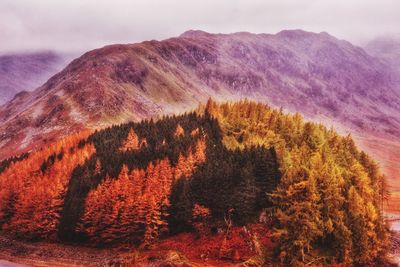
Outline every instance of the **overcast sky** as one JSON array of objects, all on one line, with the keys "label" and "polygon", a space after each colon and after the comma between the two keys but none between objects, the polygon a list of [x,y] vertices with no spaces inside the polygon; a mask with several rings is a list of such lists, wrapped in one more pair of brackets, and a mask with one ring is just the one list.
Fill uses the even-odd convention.
[{"label": "overcast sky", "polygon": [[325,31],[340,38],[349,40],[357,44],[361,44],[376,36],[400,33],[400,0],[195,0],[30,0],[0,0],[0,53],[37,50],[83,51],[114,43],[130,43],[152,39],[163,39],[177,35],[189,29],[199,29],[211,32],[220,32],[227,33],[241,31],[272,33],[285,29],[301,29],[317,32]]}]

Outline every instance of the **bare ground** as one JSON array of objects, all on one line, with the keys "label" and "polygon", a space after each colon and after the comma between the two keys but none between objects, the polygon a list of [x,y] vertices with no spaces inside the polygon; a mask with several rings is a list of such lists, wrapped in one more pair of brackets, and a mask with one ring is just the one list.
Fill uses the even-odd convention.
[{"label": "bare ground", "polygon": [[81,266],[109,266],[115,257],[117,255],[124,252],[127,253],[127,249],[120,248],[116,249],[104,249],[60,244],[53,244],[41,242],[30,243],[13,240],[7,237],[0,236],[0,258],[6,265],[6,261],[31,266],[50,267],[61,267],[66,266],[70,267]]}]

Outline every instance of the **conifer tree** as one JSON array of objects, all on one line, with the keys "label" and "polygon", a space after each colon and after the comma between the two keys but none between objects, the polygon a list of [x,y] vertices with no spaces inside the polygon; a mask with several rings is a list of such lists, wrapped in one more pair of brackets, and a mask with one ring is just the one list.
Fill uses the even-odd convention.
[{"label": "conifer tree", "polygon": [[197,164],[198,164],[202,163],[206,161],[206,143],[205,139],[199,139],[196,144],[194,155],[194,159]]},{"label": "conifer tree", "polygon": [[206,207],[199,204],[194,204],[192,211],[192,218],[191,222],[196,231],[199,236],[203,236],[208,234],[209,228],[209,222],[211,215],[210,209]]},{"label": "conifer tree", "polygon": [[170,199],[171,205],[169,211],[170,217],[168,218],[169,224],[173,226],[170,230],[174,233],[179,232],[185,229],[189,228],[191,218],[192,214],[192,203],[190,195],[190,190],[191,192],[189,181],[185,179],[178,179],[174,184],[172,190]]},{"label": "conifer tree", "polygon": [[274,233],[280,252],[280,258],[282,263],[297,266],[307,264],[306,259],[313,256],[313,246],[319,237],[323,236],[320,208],[320,195],[317,189],[317,184],[316,177],[310,174],[307,168],[303,164],[301,159],[304,158],[300,150],[292,155],[292,164],[282,178],[282,182],[277,191],[271,195],[271,199],[275,205],[277,205],[275,214],[277,222]]},{"label": "conifer tree", "polygon": [[178,124],[175,131],[174,136],[176,137],[180,137],[185,135],[185,132],[183,128],[180,124]]},{"label": "conifer tree", "polygon": [[135,150],[139,149],[139,139],[133,128],[131,128],[125,141],[124,141],[120,150],[124,152],[131,150]]},{"label": "conifer tree", "polygon": [[150,196],[147,200],[146,213],[146,226],[143,241],[143,246],[147,248],[152,246],[151,245],[156,241],[157,241],[160,235],[165,229],[167,225],[167,223],[163,220],[161,218],[162,215],[158,204],[157,204],[154,196]]},{"label": "conifer tree", "polygon": [[184,176],[187,163],[186,162],[186,158],[180,153],[178,157],[178,160],[175,168],[174,169],[174,178],[175,180],[179,179],[183,176]]},{"label": "conifer tree", "polygon": [[243,224],[251,219],[254,215],[256,204],[257,197],[259,189],[256,186],[256,182],[254,176],[252,176],[251,171],[249,166],[246,166],[242,171],[241,169],[240,175],[242,180],[237,188],[237,192],[234,193],[235,197],[232,204],[234,209],[234,214],[237,221]]}]

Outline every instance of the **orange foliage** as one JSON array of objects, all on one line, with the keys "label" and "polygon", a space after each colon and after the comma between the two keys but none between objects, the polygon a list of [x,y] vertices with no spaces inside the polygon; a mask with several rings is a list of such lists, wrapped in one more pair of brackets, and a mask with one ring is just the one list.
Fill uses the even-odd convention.
[{"label": "orange foliage", "polygon": [[185,135],[185,131],[184,130],[180,124],[178,124],[175,131],[174,136],[177,137],[183,136]]},{"label": "orange foliage", "polygon": [[194,204],[194,206],[192,210],[192,216],[194,220],[197,220],[202,221],[207,218],[210,217],[211,213],[209,208],[203,206],[198,204]]},{"label": "orange foliage", "polygon": [[[69,179],[75,167],[79,164],[83,164],[95,151],[94,145],[88,144],[78,149],[78,142],[83,139],[88,137],[89,132],[82,132],[62,140],[41,150],[31,153],[28,158],[22,161],[14,163],[0,175],[0,223],[4,229],[19,235],[26,237],[55,239],[59,221],[60,214]],[[42,165],[51,155],[54,161],[43,170]]]},{"label": "orange foliage", "polygon": [[195,129],[190,132],[190,136],[193,137],[197,136],[200,132],[200,130],[201,129],[197,128]]},{"label": "orange foliage", "polygon": [[84,213],[79,226],[79,230],[85,233],[95,243],[122,241],[132,243],[137,243],[142,242],[145,247],[150,246],[161,235],[168,230],[167,224],[168,208],[170,206],[169,199],[173,182],[182,176],[190,176],[197,165],[202,163],[206,160],[205,155],[205,140],[199,140],[195,148],[195,154],[189,151],[187,157],[180,155],[177,165],[173,167],[167,158],[165,159],[150,163],[145,170],[135,169],[129,172],[128,167],[124,165],[120,173],[116,179],[112,179],[108,178],[94,190],[90,192],[86,200]]},{"label": "orange foliage", "polygon": [[195,166],[206,161],[206,143],[204,138],[202,138],[197,141],[194,154],[192,153],[192,149],[189,149],[187,157],[185,157],[181,154],[179,155],[177,164],[174,175],[175,179],[178,179],[182,177],[190,177],[193,173]]},{"label": "orange foliage", "polygon": [[96,242],[102,240],[106,242],[117,240],[117,237],[121,238],[131,236],[139,225],[139,216],[142,215],[136,212],[139,208],[139,204],[142,194],[142,178],[145,172],[137,170],[128,173],[128,168],[124,165],[118,178],[113,180],[108,178],[94,190],[89,195],[86,201],[86,208],[83,217],[84,224],[79,227],[83,230]]},{"label": "orange foliage", "polygon": [[211,216],[211,212],[209,208],[203,206],[198,204],[195,204],[192,210],[192,222],[193,226],[198,234],[201,236],[207,235],[209,233],[209,229],[208,220],[209,220]]},{"label": "orange foliage", "polygon": [[[168,231],[167,219],[168,215],[167,211],[170,205],[169,198],[174,180],[192,176],[196,166],[206,161],[206,144],[204,137],[197,141],[196,145],[188,150],[186,156],[180,155],[176,166],[172,166],[168,159],[159,160],[149,164],[145,170],[137,169],[129,171],[128,167],[124,165],[116,179],[108,178],[94,190],[90,192],[86,200],[85,209],[78,228],[89,236],[91,240],[98,243],[103,242],[124,241],[132,243],[143,242],[144,246],[149,246],[157,240],[159,236]],[[95,152],[95,148],[92,144],[78,145],[80,141],[86,139],[91,132],[82,132],[62,140],[41,150],[31,153],[25,160],[13,163],[0,176],[0,227],[14,234],[34,239],[42,239],[55,240],[68,183],[74,169],[79,165],[83,165]],[[134,149],[139,145],[137,136],[131,128],[123,147],[127,150]],[[95,173],[100,173],[102,166],[98,159],[95,165]]]},{"label": "orange foliage", "polygon": [[[245,227],[233,227],[229,238],[227,239],[224,233],[210,234],[198,237],[198,235],[191,233],[182,233],[159,242],[154,249],[159,251],[168,250],[175,250],[180,252],[193,261],[200,261],[209,266],[233,266],[232,262],[239,261],[245,261],[254,256],[258,256],[256,249],[257,243],[268,250],[272,250],[272,243],[270,237],[270,232],[265,224],[250,224]],[[220,259],[220,253],[221,247],[223,243],[227,252],[224,259]],[[258,241],[254,241],[255,237],[258,237]]]},{"label": "orange foliage", "polygon": [[206,161],[206,143],[205,138],[201,138],[203,139],[199,139],[197,143],[195,148],[194,157],[196,162],[201,162],[201,163]]},{"label": "orange foliage", "polygon": [[139,149],[139,139],[137,135],[133,129],[131,128],[126,139],[122,145],[123,146],[119,149],[124,152],[131,150],[135,150]]},{"label": "orange foliage", "polygon": [[94,190],[90,192],[86,200],[85,211],[79,228],[89,236],[95,243],[116,241],[120,240],[128,242],[138,242],[137,237],[140,232],[145,233],[145,238],[147,242],[157,237],[158,231],[166,224],[165,217],[167,216],[166,211],[169,205],[168,197],[170,193],[173,180],[172,166],[168,160],[161,160],[155,164],[150,163],[146,170],[135,169],[129,172],[128,167],[124,165],[117,179],[112,179],[108,178]]}]

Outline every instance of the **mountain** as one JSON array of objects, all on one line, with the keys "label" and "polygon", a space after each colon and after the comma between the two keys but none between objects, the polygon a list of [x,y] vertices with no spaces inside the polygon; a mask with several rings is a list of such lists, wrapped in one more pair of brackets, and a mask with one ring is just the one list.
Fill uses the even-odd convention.
[{"label": "mountain", "polygon": [[[195,266],[232,266],[232,262],[250,261],[242,266],[303,266],[307,265],[328,266],[335,264],[365,266],[384,266],[389,245],[389,227],[382,212],[382,199],[386,191],[378,165],[366,154],[358,149],[351,137],[343,136],[320,124],[305,121],[300,114],[287,114],[262,104],[246,100],[233,103],[216,103],[211,100],[191,113],[164,117],[158,121],[148,120],[117,125],[93,132],[80,132],[13,161],[0,172],[0,231],[10,237],[58,242],[73,241],[75,246],[96,245],[106,247],[123,244],[125,251],[137,250],[134,261],[144,257],[139,254],[151,251],[166,254],[161,248],[163,243],[168,250],[175,250],[193,259],[211,260]],[[135,263],[128,266],[165,266],[170,264]]]},{"label": "mountain", "polygon": [[377,155],[393,182],[399,171],[400,147],[397,139],[400,134],[400,95],[392,78],[392,68],[387,63],[368,54],[361,48],[325,33],[314,33],[297,30],[287,30],[274,34],[253,34],[245,32],[229,34],[212,34],[200,31],[188,31],[178,37],[160,41],[146,41],[138,44],[112,45],[88,52],[73,61],[63,70],[51,78],[42,86],[32,92],[22,92],[0,109],[0,158],[4,158],[40,147],[79,130],[105,127],[114,124],[190,110],[210,96],[216,99],[232,100],[242,98],[255,99],[292,112],[300,112],[310,119],[332,125],[343,133],[352,133],[363,148]]},{"label": "mountain", "polygon": [[24,91],[32,91],[47,81],[52,76],[61,70],[67,65],[67,60],[71,57],[53,52],[37,52],[35,53],[14,54],[0,55],[0,105],[1,105],[10,100],[19,92]]},{"label": "mountain", "polygon": [[390,65],[393,69],[393,79],[398,83],[400,89],[400,37],[385,36],[387,37],[383,37],[377,38],[368,43],[365,47],[365,49],[369,54],[374,56],[383,60]]}]

